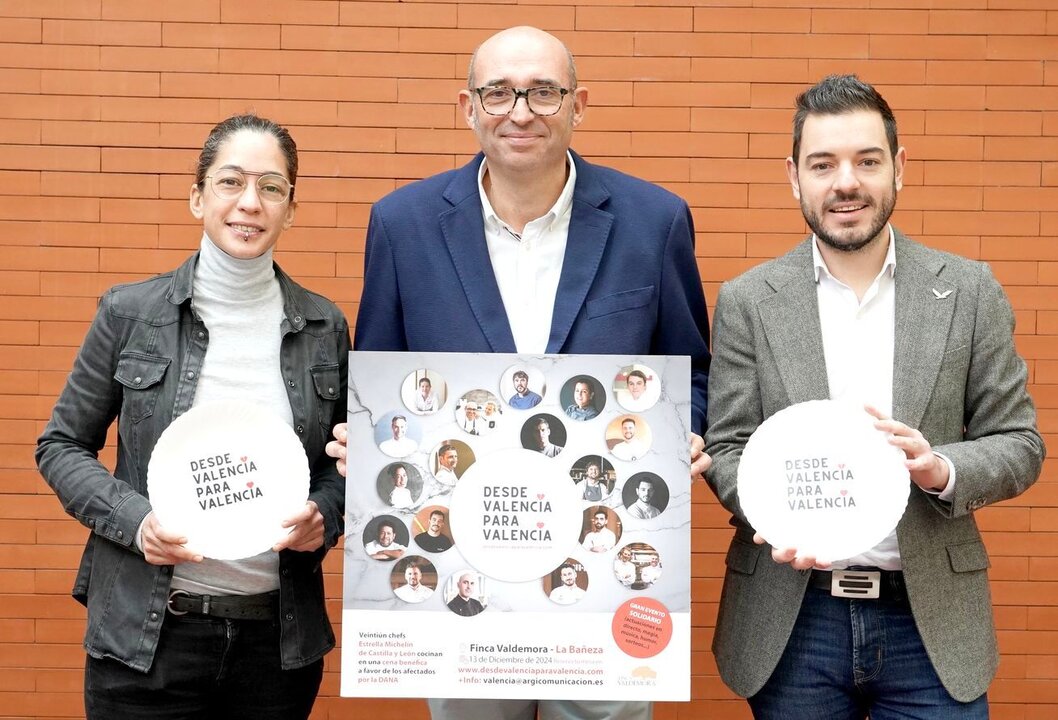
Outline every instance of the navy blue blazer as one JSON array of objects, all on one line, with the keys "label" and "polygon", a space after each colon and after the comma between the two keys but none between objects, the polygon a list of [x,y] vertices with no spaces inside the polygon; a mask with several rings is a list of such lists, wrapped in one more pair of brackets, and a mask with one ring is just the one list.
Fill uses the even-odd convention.
[{"label": "navy blue blazer", "polygon": [[[681,198],[653,184],[586,162],[573,152],[577,173],[566,249],[553,314],[547,353],[690,355],[692,362],[692,417],[694,432],[703,433],[709,360],[707,310],[693,249],[694,232],[689,207]],[[467,165],[400,188],[378,201],[372,208],[367,234],[364,286],[356,326],[354,350],[441,352],[517,352],[489,256],[476,175],[483,157],[480,153]]]}]

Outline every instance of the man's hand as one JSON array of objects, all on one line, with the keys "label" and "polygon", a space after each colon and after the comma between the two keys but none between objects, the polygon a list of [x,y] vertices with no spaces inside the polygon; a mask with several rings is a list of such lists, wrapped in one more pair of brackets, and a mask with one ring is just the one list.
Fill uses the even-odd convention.
[{"label": "man's hand", "polygon": [[690,456],[691,460],[690,473],[690,477],[692,481],[705,479],[705,474],[711,465],[711,457],[704,452],[705,443],[703,438],[696,434],[690,433]]},{"label": "man's hand", "polygon": [[[773,561],[779,564],[790,564],[795,570],[803,570],[816,569],[825,570],[830,568],[831,564],[818,562],[814,556],[799,556],[798,551],[794,548],[785,548],[781,549],[772,547],[771,554]],[[753,540],[758,545],[767,543],[759,533],[755,533]]]},{"label": "man's hand", "polygon": [[282,528],[293,528],[290,533],[274,545],[272,549],[277,552],[286,549],[302,552],[310,552],[322,547],[324,540],[324,519],[315,502],[308,500],[301,511],[282,522]]},{"label": "man's hand", "polygon": [[174,565],[187,562],[202,562],[203,555],[195,553],[182,546],[187,543],[187,538],[167,531],[159,524],[153,510],[147,516],[141,526],[141,542],[144,556],[148,563],[156,565]]},{"label": "man's hand", "polygon": [[333,428],[332,433],[335,439],[327,443],[325,450],[326,454],[331,457],[336,458],[336,466],[340,475],[346,478],[347,467],[346,463],[347,443],[347,423],[340,423]]},{"label": "man's hand", "polygon": [[906,457],[905,464],[914,483],[924,490],[941,493],[947,486],[950,474],[948,463],[934,453],[929,442],[924,438],[921,432],[889,417],[868,404],[864,409],[876,419],[875,428],[889,434],[889,443],[903,450]]}]

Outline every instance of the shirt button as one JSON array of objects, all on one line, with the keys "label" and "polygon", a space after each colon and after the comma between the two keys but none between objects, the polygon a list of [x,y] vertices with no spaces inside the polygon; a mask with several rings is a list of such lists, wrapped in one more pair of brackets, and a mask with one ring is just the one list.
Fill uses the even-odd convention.
[{"label": "shirt button", "polygon": [[298,424],[296,429],[297,433],[302,434],[304,431],[304,426],[300,424]]},{"label": "shirt button", "polygon": [[294,319],[295,324],[296,323],[300,323],[302,322],[302,318],[300,315],[296,315]]},{"label": "shirt button", "polygon": [[327,391],[329,395],[330,394],[333,394],[335,391],[336,390],[332,387],[328,387]]},{"label": "shirt button", "polygon": [[151,612],[150,615],[150,619],[153,621],[157,621],[158,617],[158,613],[156,612]]},{"label": "shirt button", "polygon": [[123,537],[123,531],[119,530],[118,530],[116,534],[116,536],[120,539],[124,538]]},{"label": "shirt button", "polygon": [[189,371],[185,374],[188,379],[193,379],[195,376],[195,372],[193,371]]},{"label": "shirt button", "polygon": [[286,621],[291,621],[295,618],[294,617],[292,613],[288,613],[284,616]]},{"label": "shirt button", "polygon": [[141,384],[142,380],[142,378],[138,376],[134,378],[133,382],[137,385]]},{"label": "shirt button", "polygon": [[290,379],[292,380],[288,380],[288,386],[292,388],[295,387],[295,384],[294,380]]},{"label": "shirt button", "polygon": [[203,339],[205,336],[205,334],[202,330],[198,331],[197,336],[199,339]]}]

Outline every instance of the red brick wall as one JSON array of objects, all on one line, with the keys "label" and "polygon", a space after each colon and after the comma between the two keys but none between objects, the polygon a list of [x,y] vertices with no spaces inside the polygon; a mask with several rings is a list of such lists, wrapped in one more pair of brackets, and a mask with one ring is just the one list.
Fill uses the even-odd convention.
[{"label": "red brick wall", "polygon": [[[1058,449],[1058,7],[1053,0],[665,0],[547,0],[493,3],[228,0],[0,0],[0,717],[79,717],[83,609],[67,596],[85,531],[65,515],[33,467],[32,451],[104,287],[173,267],[199,242],[186,200],[197,149],[213,122],[249,108],[290,126],[303,154],[297,225],[282,238],[280,260],[297,278],[334,299],[354,318],[360,291],[364,228],[370,203],[399,184],[458,165],[476,148],[453,104],[472,48],[497,28],[522,23],[541,25],[569,42],[592,102],[574,147],[593,159],[663,184],[686,197],[694,208],[700,267],[710,301],[723,280],[792,246],[805,232],[783,172],[793,96],[826,73],[854,71],[879,86],[896,111],[911,160],[895,223],[925,243],[991,262],[1018,312],[1018,347],[1028,362],[1042,430]],[[990,551],[1002,660],[991,694],[996,720],[1042,720],[1058,714],[1058,476],[1051,460],[1040,483],[1019,499],[977,513]],[[695,513],[693,703],[659,705],[658,718],[749,718],[747,710],[719,682],[709,649],[729,528],[706,487],[697,487]],[[420,702],[338,699],[338,653],[333,653],[314,718],[426,717]],[[332,553],[327,564],[332,617],[339,618],[340,553]]]}]

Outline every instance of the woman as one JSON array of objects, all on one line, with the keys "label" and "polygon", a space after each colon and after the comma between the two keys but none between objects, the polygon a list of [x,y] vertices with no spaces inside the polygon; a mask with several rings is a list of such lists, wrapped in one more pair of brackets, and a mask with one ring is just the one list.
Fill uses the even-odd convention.
[{"label": "woman", "polygon": [[[72,594],[87,607],[85,695],[87,718],[307,718],[322,678],[322,656],[334,646],[334,636],[326,615],[320,562],[343,532],[344,482],[323,452],[330,428],[345,416],[348,336],[346,319],[331,302],[300,287],[271,262],[273,247],[294,218],[298,151],[287,130],[266,119],[248,115],[229,118],[213,128],[201,152],[190,196],[191,213],[204,224],[200,250],[174,271],[142,282],[115,287],[106,293],[36,450],[39,468],[67,511],[91,530]],[[234,562],[205,559],[182,546],[187,540],[168,531],[156,521],[146,490],[146,467],[158,437],[175,417],[209,400],[252,399],[288,420],[302,442],[311,467],[310,496],[303,509],[283,523],[292,532],[266,553]],[[118,421],[118,460],[113,475],[97,459],[115,417]]]}]

